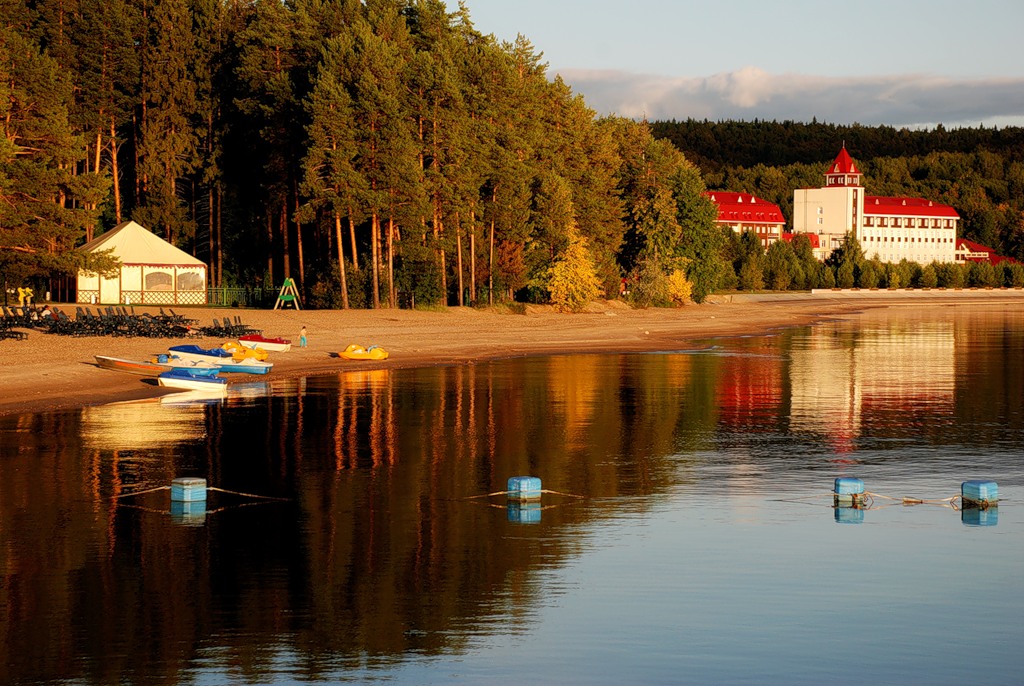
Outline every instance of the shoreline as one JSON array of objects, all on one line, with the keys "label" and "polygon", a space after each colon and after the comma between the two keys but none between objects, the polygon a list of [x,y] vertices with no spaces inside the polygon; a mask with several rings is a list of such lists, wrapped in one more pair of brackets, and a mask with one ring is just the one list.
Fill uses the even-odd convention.
[{"label": "shoreline", "polygon": [[[1024,308],[1024,290],[936,291],[913,294],[865,291],[839,291],[711,296],[701,305],[690,304],[682,308],[634,310],[619,301],[596,302],[581,314],[560,314],[545,306],[527,306],[524,315],[455,306],[439,311],[393,310],[245,310],[230,308],[175,308],[179,313],[199,320],[199,327],[231,314],[270,337],[279,336],[293,340],[291,352],[269,354],[275,368],[266,377],[231,373],[228,384],[255,380],[269,380],[387,368],[392,369],[465,364],[513,357],[578,353],[654,352],[676,350],[700,340],[762,335],[774,331],[835,319],[851,318],[873,309],[976,307],[1011,309]],[[70,337],[30,330],[27,341],[0,339],[0,416],[77,408],[112,402],[157,397],[173,391],[156,385],[152,378],[98,368],[94,354],[145,360],[187,340],[207,348],[221,345],[225,339],[198,336],[187,339],[100,337]],[[354,362],[331,356],[351,343],[380,345],[391,353],[388,361]],[[308,331],[308,348],[297,348],[299,331],[304,325]]]}]

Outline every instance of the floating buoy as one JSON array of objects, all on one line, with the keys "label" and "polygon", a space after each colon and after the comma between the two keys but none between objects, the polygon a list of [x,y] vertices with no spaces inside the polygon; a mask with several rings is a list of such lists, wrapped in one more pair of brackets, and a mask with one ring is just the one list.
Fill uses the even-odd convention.
[{"label": "floating buoy", "polygon": [[510,500],[507,504],[507,518],[509,522],[525,524],[537,523],[541,521],[541,504],[536,500],[529,501],[523,500]]},{"label": "floating buoy", "polygon": [[998,506],[998,491],[996,482],[992,481],[976,480],[962,482],[961,493],[962,505],[964,509],[973,508],[986,509]]},{"label": "floating buoy", "polygon": [[846,477],[847,478],[836,478],[834,484],[834,502],[836,506],[845,505],[849,507],[859,507],[864,505],[866,501],[865,489],[863,481],[859,479]]},{"label": "floating buoy", "polygon": [[201,501],[205,503],[206,499],[206,480],[202,478],[186,477],[172,479],[171,488],[171,502],[196,502]]},{"label": "floating buoy", "polygon": [[541,478],[526,476],[509,477],[507,484],[507,495],[510,500],[537,500],[541,498],[542,488]]}]

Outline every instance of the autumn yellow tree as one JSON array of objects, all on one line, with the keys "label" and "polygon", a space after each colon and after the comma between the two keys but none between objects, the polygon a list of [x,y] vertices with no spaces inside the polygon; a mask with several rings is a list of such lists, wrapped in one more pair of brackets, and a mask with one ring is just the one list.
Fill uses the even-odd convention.
[{"label": "autumn yellow tree", "polygon": [[588,249],[586,240],[573,222],[567,233],[568,245],[548,270],[548,285],[552,304],[561,311],[570,312],[581,312],[587,304],[600,294],[600,285],[593,258]]},{"label": "autumn yellow tree", "polygon": [[676,268],[667,277],[667,294],[671,302],[678,307],[686,304],[691,301],[693,285],[686,276],[686,271],[682,268]]}]

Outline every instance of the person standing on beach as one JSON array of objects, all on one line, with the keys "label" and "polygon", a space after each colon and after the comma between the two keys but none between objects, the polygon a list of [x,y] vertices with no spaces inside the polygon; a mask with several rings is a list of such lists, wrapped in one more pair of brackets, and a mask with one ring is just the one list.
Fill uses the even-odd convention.
[{"label": "person standing on beach", "polygon": [[299,347],[303,348],[307,347],[307,330],[305,326],[303,326],[300,331],[300,342]]}]

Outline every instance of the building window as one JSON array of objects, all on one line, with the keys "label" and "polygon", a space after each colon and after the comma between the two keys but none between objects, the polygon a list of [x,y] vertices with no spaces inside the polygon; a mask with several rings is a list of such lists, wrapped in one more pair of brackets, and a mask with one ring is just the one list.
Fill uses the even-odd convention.
[{"label": "building window", "polygon": [[817,217],[817,223],[818,225],[822,225],[823,223],[823,218],[819,217],[818,219]]}]

